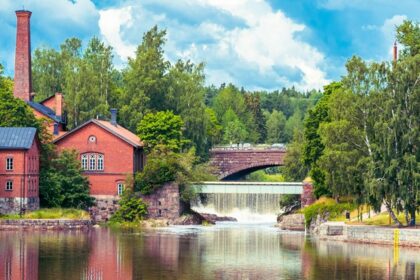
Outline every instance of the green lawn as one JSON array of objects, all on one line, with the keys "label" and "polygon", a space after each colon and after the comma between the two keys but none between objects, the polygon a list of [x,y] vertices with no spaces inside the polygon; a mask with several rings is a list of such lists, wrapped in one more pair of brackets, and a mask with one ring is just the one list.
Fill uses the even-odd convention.
[{"label": "green lawn", "polygon": [[70,208],[66,209],[62,208],[45,208],[34,211],[25,213],[21,218],[18,214],[0,215],[0,219],[90,219],[89,213],[86,211],[78,209],[74,209]]}]

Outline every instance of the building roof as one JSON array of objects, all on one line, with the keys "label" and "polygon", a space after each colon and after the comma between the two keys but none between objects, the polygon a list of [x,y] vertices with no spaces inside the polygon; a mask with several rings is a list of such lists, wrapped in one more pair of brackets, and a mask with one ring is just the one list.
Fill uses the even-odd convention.
[{"label": "building roof", "polygon": [[38,103],[31,101],[27,101],[28,105],[30,106],[34,109],[58,123],[63,123],[63,121],[61,117],[56,115],[54,111],[51,109],[39,103]]},{"label": "building roof", "polygon": [[55,139],[53,142],[56,143],[63,139],[69,135],[86,126],[89,124],[93,123],[114,135],[123,140],[129,144],[137,148],[142,147],[144,146],[142,141],[141,141],[139,137],[127,129],[119,125],[114,125],[112,124],[108,121],[99,120],[95,119],[92,119],[77,127],[63,135]]},{"label": "building roof", "polygon": [[33,143],[36,133],[36,128],[30,127],[0,127],[0,150],[15,149],[30,149]]}]

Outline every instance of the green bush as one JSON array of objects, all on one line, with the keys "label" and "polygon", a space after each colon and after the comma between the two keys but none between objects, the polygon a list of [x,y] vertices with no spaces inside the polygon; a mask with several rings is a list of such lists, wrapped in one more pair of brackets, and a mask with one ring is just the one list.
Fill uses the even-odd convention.
[{"label": "green bush", "polygon": [[146,203],[144,203],[142,199],[138,197],[131,191],[127,189],[125,190],[121,199],[119,202],[120,208],[116,212],[111,218],[111,222],[136,222],[142,220],[147,214],[147,207]]},{"label": "green bush", "polygon": [[300,202],[301,196],[298,194],[285,194],[281,195],[279,203],[281,209],[282,208],[287,208],[293,206],[297,204],[300,206]]},{"label": "green bush", "polygon": [[311,223],[312,219],[316,218],[318,214],[323,215],[329,212],[329,219],[333,219],[341,215],[345,211],[352,211],[357,207],[353,204],[349,203],[338,203],[334,200],[329,198],[321,198],[313,204],[301,210],[305,217],[305,223],[307,227]]}]

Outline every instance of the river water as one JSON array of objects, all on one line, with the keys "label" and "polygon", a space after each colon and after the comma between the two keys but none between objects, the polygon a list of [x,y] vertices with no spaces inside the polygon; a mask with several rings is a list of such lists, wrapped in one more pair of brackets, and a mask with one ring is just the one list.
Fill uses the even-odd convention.
[{"label": "river water", "polygon": [[304,234],[282,231],[268,224],[221,223],[214,226],[180,226],[140,232],[114,230],[107,228],[96,228],[86,232],[0,232],[0,279],[197,279],[201,280],[208,279],[420,279],[420,250],[405,248],[394,250],[393,246],[383,246],[321,241],[313,240]]}]

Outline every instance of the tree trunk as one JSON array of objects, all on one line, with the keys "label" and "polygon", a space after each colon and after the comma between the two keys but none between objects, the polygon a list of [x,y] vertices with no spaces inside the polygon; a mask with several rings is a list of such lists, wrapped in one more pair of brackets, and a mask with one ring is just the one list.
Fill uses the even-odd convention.
[{"label": "tree trunk", "polygon": [[408,226],[416,226],[416,211],[415,207],[413,207],[410,212],[411,212],[410,214],[411,218],[410,223],[409,221]]},{"label": "tree trunk", "polygon": [[388,201],[384,201],[385,206],[390,216],[394,223],[395,224],[399,227],[402,227],[403,226],[399,220],[397,218],[391,207],[390,203]]}]

